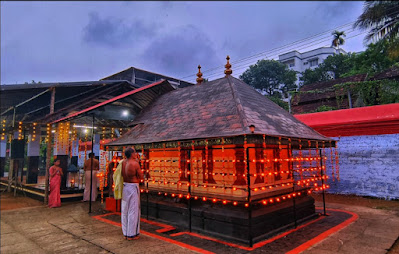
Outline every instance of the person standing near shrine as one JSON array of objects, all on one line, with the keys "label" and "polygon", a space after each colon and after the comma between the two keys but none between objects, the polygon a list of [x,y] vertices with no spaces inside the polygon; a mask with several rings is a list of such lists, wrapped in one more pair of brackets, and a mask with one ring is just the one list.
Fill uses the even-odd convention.
[{"label": "person standing near shrine", "polygon": [[[92,178],[92,190],[91,201],[96,201],[97,195],[97,178],[96,176],[98,172],[99,168],[99,161],[95,158],[95,154],[93,153],[89,153],[89,159],[88,159],[84,162],[84,166],[83,168],[85,172],[85,186],[83,198],[83,201],[90,201],[90,196],[91,176]],[[93,167],[92,165],[93,162]]]},{"label": "person standing near shrine", "polygon": [[121,205],[121,215],[122,231],[125,239],[131,240],[139,238],[140,230],[140,192],[139,185],[140,181],[144,179],[144,177],[139,164],[137,160],[137,156],[136,151],[130,147],[125,150],[125,154],[126,158],[122,163],[123,188],[122,200]]},{"label": "person standing near shrine", "polygon": [[61,178],[63,175],[63,171],[61,167],[60,166],[60,159],[55,158],[54,165],[49,169],[50,179],[50,192],[49,196],[48,205],[51,208],[61,207],[60,189],[61,183]]}]

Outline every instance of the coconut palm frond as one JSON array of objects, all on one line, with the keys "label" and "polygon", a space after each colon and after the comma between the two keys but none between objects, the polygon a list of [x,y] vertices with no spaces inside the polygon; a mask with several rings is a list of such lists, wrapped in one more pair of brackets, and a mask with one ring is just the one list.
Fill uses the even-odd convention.
[{"label": "coconut palm frond", "polygon": [[364,5],[364,9],[362,14],[358,17],[357,21],[353,25],[354,28],[359,28],[362,30],[369,30],[369,31],[365,38],[366,43],[373,39],[377,39],[377,40],[390,38],[392,36],[398,36],[398,30],[394,28],[399,22],[399,2],[395,1],[366,1]]}]

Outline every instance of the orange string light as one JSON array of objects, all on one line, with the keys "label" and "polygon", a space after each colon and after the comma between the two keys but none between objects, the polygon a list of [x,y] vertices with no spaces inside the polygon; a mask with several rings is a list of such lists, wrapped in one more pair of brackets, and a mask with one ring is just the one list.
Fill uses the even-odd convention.
[{"label": "orange string light", "polygon": [[6,124],[6,120],[2,120],[2,127],[1,140],[5,140],[6,131],[5,130]]},{"label": "orange string light", "polygon": [[22,122],[19,122],[18,131],[18,140],[21,140],[22,138]]}]

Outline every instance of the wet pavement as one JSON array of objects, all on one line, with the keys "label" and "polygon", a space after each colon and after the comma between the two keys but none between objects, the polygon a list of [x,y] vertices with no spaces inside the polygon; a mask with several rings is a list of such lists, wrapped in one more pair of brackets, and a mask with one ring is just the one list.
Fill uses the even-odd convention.
[{"label": "wet pavement", "polygon": [[[399,236],[399,214],[396,206],[399,202],[395,201],[388,203],[393,206],[389,209],[382,207],[370,207],[338,203],[327,203],[328,212],[332,214],[330,218],[322,218],[304,228],[292,235],[282,236],[276,241],[271,241],[271,245],[265,244],[261,247],[248,249],[213,241],[202,235],[189,234],[176,230],[160,230],[166,226],[148,221],[142,221],[143,232],[139,240],[129,241],[123,239],[120,227],[118,214],[112,215],[103,210],[104,205],[98,201],[93,204],[92,209],[93,213],[88,214],[89,204],[80,202],[63,203],[62,207],[53,209],[46,207],[43,203],[20,195],[16,198],[8,193],[1,193],[1,253],[150,253],[282,253],[291,251],[291,253],[389,253],[397,253],[392,247]],[[332,209],[343,210],[341,221],[331,224],[333,219],[338,220],[338,216]],[[354,213],[357,218],[346,225],[338,226],[341,222],[353,217]],[[298,243],[289,248],[282,248],[289,243]],[[326,229],[320,231],[322,225]],[[316,223],[322,223],[317,228]],[[318,201],[317,206],[323,205]]]}]

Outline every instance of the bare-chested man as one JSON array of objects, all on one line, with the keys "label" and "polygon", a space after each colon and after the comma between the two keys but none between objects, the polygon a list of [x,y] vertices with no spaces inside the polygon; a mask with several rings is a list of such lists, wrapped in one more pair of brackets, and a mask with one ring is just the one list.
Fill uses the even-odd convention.
[{"label": "bare-chested man", "polygon": [[140,230],[140,194],[139,183],[144,177],[136,158],[136,151],[130,147],[125,150],[125,154],[126,158],[122,163],[122,173],[124,184],[123,189],[121,209],[121,218],[123,235],[125,236],[125,239],[131,240],[139,238]]}]

